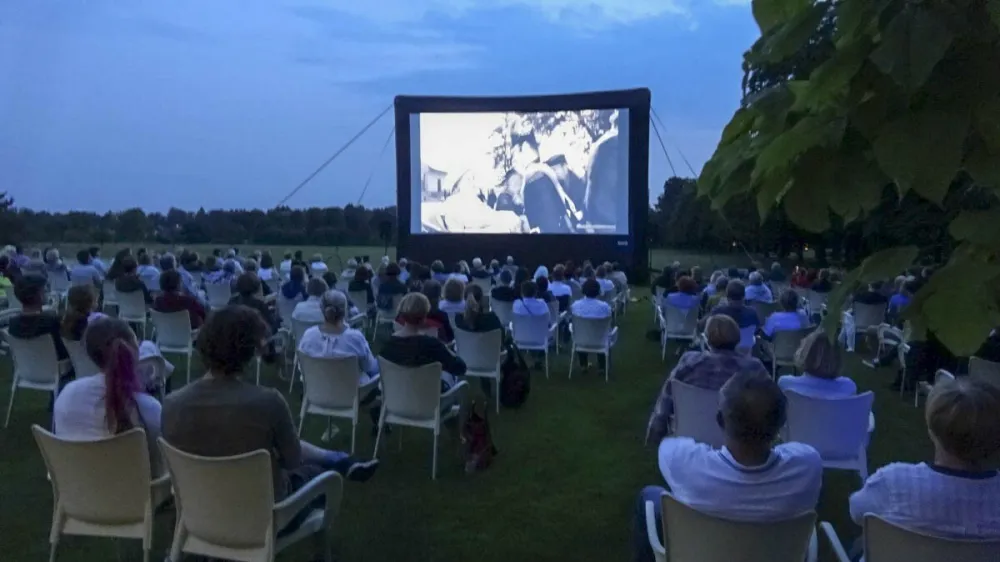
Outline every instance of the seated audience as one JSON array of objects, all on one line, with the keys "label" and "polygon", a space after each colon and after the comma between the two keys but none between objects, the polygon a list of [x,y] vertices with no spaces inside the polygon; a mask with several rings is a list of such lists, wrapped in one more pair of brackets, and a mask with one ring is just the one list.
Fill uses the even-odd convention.
[{"label": "seated audience", "polygon": [[761,329],[763,336],[767,339],[772,339],[775,333],[781,331],[790,331],[803,329],[811,327],[807,313],[799,308],[800,300],[797,294],[792,289],[786,289],[779,297],[780,310],[769,315]]},{"label": "seated audience", "polygon": [[183,311],[188,311],[192,329],[198,329],[202,324],[206,316],[206,311],[201,302],[190,294],[182,291],[182,279],[179,271],[171,269],[162,273],[159,280],[161,292],[154,300],[152,304],[152,310],[163,313],[171,313]]},{"label": "seated audience", "polygon": [[826,294],[831,292],[833,288],[833,285],[830,279],[830,271],[827,269],[821,269],[818,273],[816,279],[809,288],[814,292]]},{"label": "seated audience", "polygon": [[447,314],[440,309],[439,306],[442,290],[441,285],[436,281],[432,279],[425,282],[422,287],[422,294],[427,298],[430,305],[430,310],[425,316],[425,323],[426,327],[432,327],[437,329],[439,339],[443,342],[448,343],[454,340],[453,330]]},{"label": "seated audience", "polygon": [[[193,276],[185,267],[177,268],[177,258],[173,255],[168,253],[161,257],[160,262],[161,276],[169,271],[176,272],[179,276],[181,284],[181,289],[186,293],[197,300],[201,301],[201,294]],[[162,280],[160,284],[162,291]],[[191,265],[190,260],[187,264]]]},{"label": "seated audience", "polygon": [[152,304],[152,297],[147,287],[137,274],[137,270],[138,266],[136,260],[130,256],[123,258],[121,273],[115,281],[115,289],[118,294],[126,294],[141,291],[147,305]]},{"label": "seated audience", "polygon": [[[466,365],[461,358],[451,353],[440,339],[420,334],[430,324],[428,316],[432,309],[431,301],[423,293],[411,293],[405,296],[400,306],[399,320],[402,327],[398,332],[394,333],[382,347],[379,355],[392,363],[407,367],[418,367],[437,362],[442,365],[441,384],[441,393],[446,392],[458,382],[458,378],[465,375]],[[439,287],[435,281],[428,281],[435,285]],[[451,405],[442,404],[443,408]]]},{"label": "seated audience", "polygon": [[269,251],[262,254],[259,266],[258,275],[262,282],[267,282],[273,279],[280,279],[280,275],[278,269],[275,268],[273,259]]},{"label": "seated audience", "polygon": [[278,268],[278,272],[281,277],[285,278],[290,274],[292,267],[292,258],[293,256],[291,252],[285,252],[282,260],[279,264]]},{"label": "seated audience", "polygon": [[12,290],[13,285],[15,280],[20,277],[20,272],[12,262],[11,258],[6,255],[0,255],[0,289],[5,295],[8,290]]},{"label": "seated audience", "polygon": [[653,283],[653,288],[662,288],[664,293],[673,292],[676,279],[674,269],[669,266],[665,266],[662,271],[661,274],[657,276]]},{"label": "seated audience", "polygon": [[788,282],[788,279],[780,263],[777,262],[773,262],[770,269],[769,278],[770,283],[777,283],[782,284]]},{"label": "seated audience", "polygon": [[902,284],[901,289],[889,299],[887,315],[893,319],[897,318],[900,314],[910,303],[916,283],[915,281],[907,281]]},{"label": "seated audience", "polygon": [[103,282],[104,277],[100,270],[92,263],[92,259],[89,251],[85,250],[80,250],[77,255],[77,264],[73,266],[69,273],[69,278],[72,286],[85,285],[93,287],[100,287]]},{"label": "seated audience", "polygon": [[615,292],[615,285],[607,276],[607,270],[603,265],[597,267],[594,274],[601,288],[602,295],[611,292]]},{"label": "seated audience", "polygon": [[549,279],[545,276],[539,276],[535,281],[537,288],[537,298],[546,303],[554,301],[555,299],[554,295],[551,293]]},{"label": "seated audience", "polygon": [[466,283],[457,277],[452,277],[445,282],[443,288],[443,299],[439,304],[440,310],[446,314],[453,315],[464,311],[465,307],[464,295]]},{"label": "seated audience", "polygon": [[[247,367],[264,348],[269,329],[255,310],[242,306],[230,306],[212,313],[198,335],[197,346],[201,361],[208,371],[205,376],[168,395],[162,408],[162,431],[164,439],[173,446],[191,454],[212,457],[234,456],[263,449],[271,454],[273,490],[276,501],[281,501],[326,470],[335,470],[350,480],[365,481],[373,475],[378,466],[378,460],[360,460],[342,452],[325,450],[300,440],[288,405],[281,393],[275,389],[257,385],[241,377]],[[319,500],[316,506],[309,506],[285,529],[297,526],[309,512],[325,500]]]},{"label": "seated audience", "polygon": [[754,345],[754,334],[763,324],[755,310],[744,303],[745,287],[741,281],[730,281],[726,288],[726,294],[727,304],[713,308],[710,313],[711,315],[724,314],[735,320],[743,335],[740,346],[744,350],[752,349]]},{"label": "seated audience", "polygon": [[164,472],[156,441],[160,437],[161,409],[160,403],[146,392],[138,370],[139,348],[134,333],[125,321],[104,316],[94,320],[87,326],[83,336],[83,345],[88,357],[101,371],[68,383],[55,400],[53,411],[53,424],[57,435],[67,439],[84,441],[102,439],[138,427],[144,429],[150,456],[152,474],[156,477]]},{"label": "seated audience", "polygon": [[549,285],[549,291],[559,303],[559,308],[560,312],[568,311],[572,296],[572,289],[565,279],[566,271],[565,267],[561,263],[553,268],[552,273],[552,279]]},{"label": "seated audience", "polygon": [[791,286],[801,288],[807,289],[811,286],[811,281],[809,278],[809,272],[803,267],[796,266],[790,280]]},{"label": "seated audience", "polygon": [[445,271],[444,263],[440,260],[434,260],[430,267],[432,274],[431,278],[440,284],[444,284],[451,275]]},{"label": "seated audience", "polygon": [[760,272],[755,271],[749,274],[748,280],[749,284],[745,288],[745,298],[746,302],[750,302],[773,303],[774,301],[770,288],[765,284],[763,276]]},{"label": "seated audience", "polygon": [[239,273],[242,269],[235,260],[226,260],[221,266],[221,268],[215,270],[204,276],[204,280],[206,284],[227,285],[234,287],[238,279]]},{"label": "seated audience", "polygon": [[697,308],[700,304],[702,296],[699,293],[697,285],[691,277],[687,276],[683,276],[678,279],[675,287],[676,291],[667,294],[663,297],[662,304],[669,305],[681,310],[685,311]]},{"label": "seated audience", "polygon": [[714,284],[710,285],[711,291],[707,288],[703,295],[703,308],[710,310],[725,302],[726,296],[726,292],[729,282],[729,278],[724,275],[719,275],[715,280]]},{"label": "seated audience", "polygon": [[152,264],[152,257],[147,253],[141,253],[138,258],[137,275],[150,292],[159,286],[159,280],[160,270]]},{"label": "seated audience", "polygon": [[[588,319],[603,319],[612,317],[611,305],[600,299],[601,287],[596,279],[588,279],[581,284],[582,298],[572,303],[570,309],[572,317]],[[589,370],[588,353],[578,353],[579,364],[584,371]],[[598,367],[602,370],[606,369],[606,358],[602,355],[598,355]],[[610,328],[609,337],[614,338],[617,333],[616,329]]]},{"label": "seated audience", "polygon": [[45,253],[45,273],[47,277],[60,276],[68,278],[68,269],[64,262],[61,258],[58,250],[54,248],[50,248]]},{"label": "seated audience", "polygon": [[67,297],[67,305],[61,324],[61,335],[64,341],[81,341],[88,324],[96,314],[97,294],[95,288],[91,285],[78,285],[70,288]]},{"label": "seated audience", "polygon": [[[25,275],[18,280],[14,287],[15,297],[22,303],[22,309],[10,317],[7,329],[11,337],[21,339],[32,339],[43,336],[51,336],[58,361],[65,360],[69,357],[61,335],[60,318],[56,312],[51,310],[43,310],[46,296],[46,279],[36,275]],[[73,375],[66,375],[61,379],[62,383],[70,379]]]},{"label": "seated audience", "polygon": [[997,456],[1000,451],[1000,387],[985,381],[965,377],[935,385],[926,402],[925,417],[929,435],[935,449],[933,462],[913,464],[897,462],[886,465],[870,476],[862,489],[850,496],[850,515],[856,523],[861,524],[866,513],[876,515],[904,528],[934,536],[955,539],[1000,540],[1000,473],[995,469]]},{"label": "seated audience", "polygon": [[[350,307],[346,295],[336,290],[328,290],[319,297],[319,306],[322,316],[322,323],[308,328],[304,333],[298,346],[298,350],[307,356],[317,358],[337,358],[354,357],[358,359],[361,375],[360,384],[367,384],[379,377],[379,366],[363,333],[347,325],[345,321],[350,311]],[[310,288],[315,280],[322,283],[321,279],[315,278],[310,281]]]},{"label": "seated audience", "polygon": [[515,290],[511,285],[513,281],[513,276],[510,271],[505,269],[500,273],[498,282],[495,287],[491,290],[491,299],[500,302],[513,302],[519,297],[519,288]]},{"label": "seated audience", "polygon": [[5,255],[9,258],[9,263],[8,270],[12,272],[19,272],[23,275],[33,274],[46,277],[46,264],[41,249],[32,249],[30,253],[30,257],[23,265],[19,265],[18,261],[14,257]]},{"label": "seated audience", "polygon": [[366,309],[375,303],[374,295],[371,283],[372,273],[371,269],[365,265],[355,270],[354,275],[348,285],[348,292],[352,293],[357,292],[361,292],[365,293],[365,302],[361,303],[356,303],[360,308]]},{"label": "seated audience", "polygon": [[350,281],[354,276],[358,266],[358,260],[352,258],[347,261],[347,265],[345,269],[340,273],[340,278],[346,281]]},{"label": "seated audience", "polygon": [[549,311],[548,306],[543,299],[538,298],[538,285],[533,281],[528,280],[523,282],[521,286],[521,297],[514,301],[513,308],[514,315],[527,316],[549,316]]},{"label": "seated audience", "polygon": [[323,260],[323,256],[318,253],[314,254],[310,263],[310,276],[322,276],[322,274],[329,270],[327,264]]},{"label": "seated audience", "polygon": [[114,282],[124,273],[124,261],[126,258],[131,256],[131,250],[128,248],[123,248],[116,253],[109,267],[106,276],[107,280]]},{"label": "seated audience", "polygon": [[322,278],[313,278],[309,280],[306,288],[307,292],[307,299],[298,303],[295,307],[292,314],[292,319],[296,321],[308,324],[318,324],[324,321],[324,317],[322,309],[322,297],[330,288]]},{"label": "seated audience", "polygon": [[723,315],[714,315],[707,320],[705,330],[708,347],[706,351],[688,351],[684,353],[663,384],[647,426],[646,443],[656,443],[670,434],[670,424],[673,413],[673,402],[670,381],[675,380],[700,388],[711,390],[718,390],[733,376],[739,373],[757,373],[769,376],[768,372],[759,360],[736,351],[740,341],[740,329],[730,317]]},{"label": "seated audience", "polygon": [[627,277],[620,264],[616,262],[611,265],[611,270],[608,274],[608,278],[615,284],[619,291],[624,291],[628,286],[628,282]]},{"label": "seated audience", "polygon": [[305,270],[297,266],[293,266],[290,272],[288,281],[281,286],[281,295],[286,299],[296,301],[304,300],[308,297],[305,282]]},{"label": "seated audience", "polygon": [[455,327],[460,330],[471,332],[488,332],[498,329],[503,330],[500,320],[494,312],[484,310],[482,305],[484,294],[480,286],[473,284],[465,288],[465,308],[455,316]]},{"label": "seated audience", "polygon": [[880,305],[885,306],[888,302],[888,297],[884,294],[883,287],[883,282],[879,281],[871,284],[867,286],[865,291],[860,292],[854,296],[853,302],[868,305]]},{"label": "seated audience", "polygon": [[816,330],[802,341],[795,355],[795,365],[802,375],[785,375],[779,378],[778,382],[782,390],[795,392],[802,395],[817,398],[839,398],[857,395],[857,386],[853,380],[840,374],[842,361],[839,347],[829,339],[822,330]]},{"label": "seated audience", "polygon": [[[815,509],[819,499],[823,474],[822,459],[815,449],[802,443],[787,443],[776,445],[777,437],[786,420],[787,402],[781,391],[768,375],[758,372],[738,372],[721,387],[718,421],[725,435],[725,447],[717,449],[685,437],[670,437],[658,442],[658,466],[670,493],[680,502],[706,515],[737,521],[766,523],[785,520]],[[655,529],[662,530],[661,496],[667,490],[659,486],[649,486],[642,490],[636,502],[633,532],[633,561],[651,562],[655,559],[646,534],[645,502],[652,501],[656,516]]]},{"label": "seated audience", "polygon": [[272,334],[276,332],[280,326],[280,320],[268,304],[263,301],[259,296],[261,289],[261,284],[255,273],[251,273],[247,272],[240,275],[235,284],[236,293],[231,299],[229,305],[241,305],[256,310],[261,316],[261,317],[270,328]]},{"label": "seated audience", "polygon": [[530,278],[536,282],[538,278],[543,277],[549,277],[549,272],[548,268],[544,265],[539,265],[536,269],[533,276]]},{"label": "seated audience", "polygon": [[[469,281],[468,268],[467,264],[463,261],[458,261],[454,266],[452,272],[449,276],[449,280],[452,279],[456,279],[461,280],[466,285]],[[447,280],[444,282],[447,283]]]},{"label": "seated audience", "polygon": [[472,268],[470,272],[470,277],[473,279],[493,279],[493,273],[485,268],[482,261],[478,256],[472,260]]},{"label": "seated audience", "polygon": [[385,311],[393,311],[395,302],[408,292],[407,288],[400,276],[401,272],[400,266],[394,263],[391,263],[386,266],[385,277],[379,285],[376,300],[377,309]]}]

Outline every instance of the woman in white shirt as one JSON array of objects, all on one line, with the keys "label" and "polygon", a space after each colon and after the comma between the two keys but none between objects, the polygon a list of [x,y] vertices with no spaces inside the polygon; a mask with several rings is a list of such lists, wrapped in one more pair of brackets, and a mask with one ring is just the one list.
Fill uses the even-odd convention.
[{"label": "woman in white shirt", "polygon": [[328,266],[323,260],[322,255],[317,253],[312,258],[310,265],[310,272],[311,276],[316,277],[320,277],[329,270]]},{"label": "woman in white shirt", "polygon": [[161,435],[160,424],[161,404],[145,391],[138,371],[139,347],[134,334],[126,322],[108,317],[93,319],[84,333],[83,343],[88,356],[102,370],[98,374],[78,379],[68,384],[56,398],[53,413],[55,431],[58,436],[75,440],[91,440],[105,438],[138,427],[144,428],[149,448],[152,473],[157,476],[163,472],[155,441]]},{"label": "woman in white shirt", "polygon": [[[341,291],[329,290],[323,294],[320,300],[320,306],[323,316],[323,324],[309,328],[304,333],[298,347],[299,351],[307,356],[315,358],[336,358],[357,357],[362,375],[360,384],[365,385],[377,379],[379,375],[378,364],[363,333],[346,325],[345,321],[349,308],[347,297]],[[364,403],[375,397],[373,393],[370,397],[366,397]]]}]

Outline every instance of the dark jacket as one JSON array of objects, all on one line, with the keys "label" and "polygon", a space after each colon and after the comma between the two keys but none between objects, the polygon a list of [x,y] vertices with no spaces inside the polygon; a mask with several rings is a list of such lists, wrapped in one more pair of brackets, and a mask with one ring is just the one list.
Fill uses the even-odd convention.
[{"label": "dark jacket", "polygon": [[152,304],[153,300],[147,287],[137,275],[133,273],[123,274],[115,280],[115,288],[118,293],[132,293],[138,291],[142,292],[147,305]]}]

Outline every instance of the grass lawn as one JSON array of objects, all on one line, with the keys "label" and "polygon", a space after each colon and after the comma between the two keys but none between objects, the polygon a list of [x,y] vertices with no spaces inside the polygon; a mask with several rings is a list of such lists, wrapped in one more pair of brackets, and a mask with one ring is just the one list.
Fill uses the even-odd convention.
[{"label": "grass lawn", "polygon": [[[594,374],[567,380],[568,353],[564,352],[551,363],[551,380],[536,372],[530,401],[520,410],[504,410],[492,419],[500,453],[491,469],[475,475],[464,474],[453,433],[442,433],[438,480],[430,480],[430,433],[406,429],[403,450],[399,452],[396,432],[389,438],[381,453],[382,468],[368,484],[347,484],[334,546],[339,560],[474,561],[481,562],[595,560],[624,560],[629,558],[632,505],[642,485],[661,483],[654,450],[642,444],[650,408],[674,358],[668,349],[668,364],[661,361],[658,345],[643,337],[651,322],[647,300],[633,304],[622,323],[622,333],[613,354],[610,383]],[[40,455],[28,429],[33,422],[48,426],[47,399],[39,392],[19,391],[10,427],[0,432],[0,550],[8,561],[46,560],[51,512],[51,492]],[[893,373],[864,369],[855,355],[846,364],[861,388],[877,390],[875,409],[877,427],[870,449],[871,471],[891,461],[929,460],[931,452],[920,410],[912,408],[912,394],[906,400],[884,389]],[[855,474],[827,472],[819,519],[833,521],[845,541],[859,533],[847,517],[847,495],[860,485]],[[112,541],[69,537],[62,542],[60,559],[84,562],[115,560]],[[154,560],[161,560],[169,545],[174,515],[169,512],[158,518]],[[358,454],[370,455],[374,447],[367,418],[359,425]],[[6,406],[10,376],[9,359],[1,360],[0,404]],[[325,422],[315,417],[305,425],[304,438],[318,440]],[[308,545],[283,554],[281,560],[310,560]],[[350,433],[342,430],[330,447],[349,447]],[[176,360],[175,384],[183,384],[184,362]],[[138,559],[138,546],[123,547],[129,559]],[[287,385],[268,372],[268,385]],[[293,412],[297,412],[297,397],[292,397]],[[821,540],[823,559],[830,559]]]}]

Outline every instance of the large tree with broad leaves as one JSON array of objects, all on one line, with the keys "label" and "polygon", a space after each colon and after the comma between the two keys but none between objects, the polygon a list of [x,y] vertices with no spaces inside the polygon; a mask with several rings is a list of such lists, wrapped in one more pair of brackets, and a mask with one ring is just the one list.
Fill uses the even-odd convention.
[{"label": "large tree with broad leaves", "polygon": [[[1000,0],[753,0],[753,11],[762,35],[746,55],[747,66],[767,64],[777,68],[814,48],[817,29],[832,25],[832,44],[811,73],[764,85],[734,115],[699,180],[699,193],[710,198],[717,209],[733,198],[753,197],[762,221],[777,207],[802,229],[822,234],[838,223],[853,224],[879,208],[887,189],[896,200],[914,196],[940,207],[946,199],[974,192],[979,205],[948,215],[946,228],[955,245],[949,259],[919,292],[906,314],[916,338],[931,331],[956,354],[972,354],[1000,319],[1000,169]],[[827,330],[833,333],[846,297],[864,283],[893,276],[913,264],[921,249],[918,245],[903,245],[868,256],[830,298]]]}]

